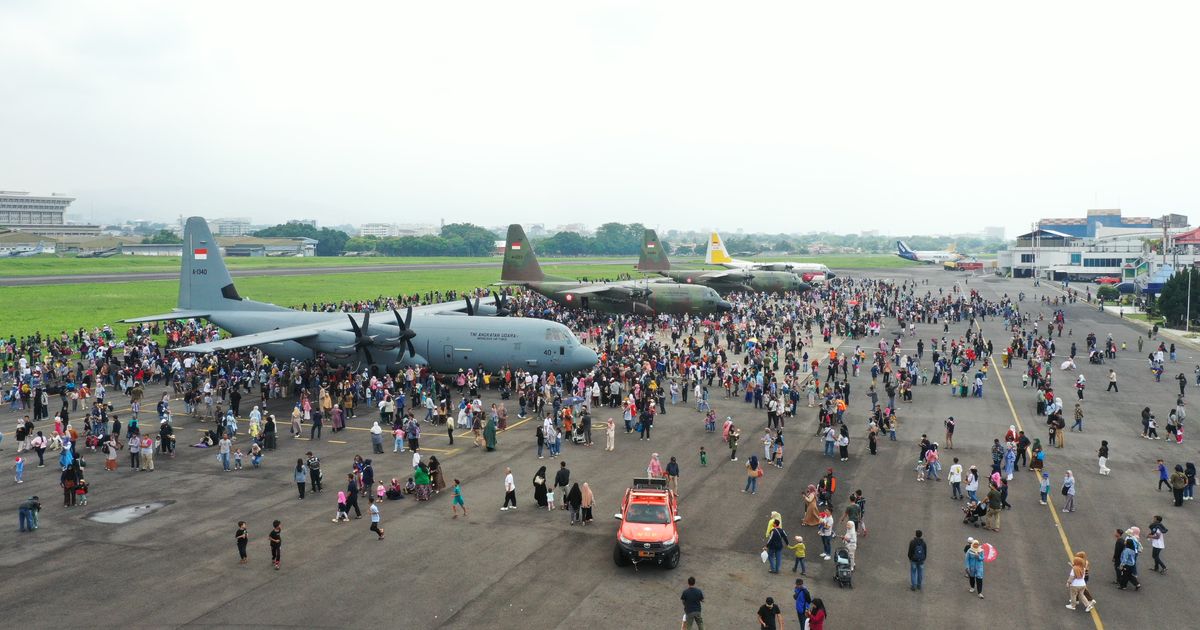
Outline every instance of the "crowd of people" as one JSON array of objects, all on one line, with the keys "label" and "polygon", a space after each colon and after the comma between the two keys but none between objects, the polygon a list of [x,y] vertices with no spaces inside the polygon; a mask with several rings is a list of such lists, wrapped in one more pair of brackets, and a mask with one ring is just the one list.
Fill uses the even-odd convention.
[{"label": "crowd of people", "polygon": [[[1043,298],[1038,306],[1054,308],[1049,320],[1022,306],[1023,296],[986,300],[977,290],[924,288],[923,282],[841,278],[801,295],[734,295],[732,312],[719,317],[617,315],[563,308],[527,292],[510,296],[512,314],[550,319],[567,325],[599,353],[595,368],[574,374],[477,367],[443,375],[412,365],[392,374],[353,369],[325,359],[282,362],[251,348],[196,356],[175,351],[181,346],[216,339],[221,331],[196,319],[136,325],[119,335],[109,327],[6,340],[0,347],[5,402],[19,415],[15,481],[24,482],[24,453],[36,454],[40,468],[47,450],[57,453],[65,506],[85,504],[89,486],[82,454],[101,450],[107,471],[118,470],[118,452],[128,451],[130,471],[154,471],[156,457],[176,457],[175,425],[181,416],[212,424],[194,448],[214,449],[223,470],[255,469],[278,447],[282,429],[268,406],[286,400],[288,436],[320,442],[324,429],[337,434],[370,409],[372,454],[384,454],[385,435],[391,436],[394,453],[413,452],[411,465],[395,476],[377,476],[372,458],[353,457],[333,512],[334,523],[363,518],[358,499],[367,499],[372,532],[384,540],[379,505],[409,497],[423,503],[446,491],[448,476],[441,462],[421,447],[424,432],[470,430],[472,447],[495,452],[512,419],[535,419],[530,454],[560,460],[552,478],[542,465],[531,478],[536,507],[568,511],[570,525],[591,523],[596,498],[588,481],[571,476],[562,447],[592,448],[593,414],[616,414],[604,424],[605,451],[614,451],[617,430],[652,441],[656,417],[692,408],[703,416],[705,431],[719,432],[733,462],[745,432],[762,430],[762,454],[746,457],[744,492],[756,494],[766,466],[785,467],[785,435],[793,436],[803,408],[810,409],[826,456],[841,465],[851,461],[851,438],[863,438],[867,457],[894,441],[911,404],[943,388],[966,403],[987,396],[996,370],[1019,370],[1021,386],[1032,393],[1031,408],[1047,426],[1047,446],[1014,425],[993,439],[990,466],[942,459],[954,446],[955,418],[946,418],[942,444],[923,434],[917,444],[916,481],[947,481],[952,499],[962,502],[963,522],[998,533],[1022,464],[1035,474],[1040,504],[1052,499],[1047,448],[1064,449],[1068,413],[1072,430],[1083,434],[1085,378],[1075,372],[1073,341],[1067,364],[1055,361],[1068,319],[1057,298]],[[866,500],[860,489],[837,501],[838,478],[831,467],[802,493],[804,527],[815,527],[822,559],[853,572],[860,566],[857,544],[866,534]],[[783,550],[793,551],[796,570],[805,575],[807,551],[803,536],[788,537],[776,512],[768,525],[763,551],[771,573],[781,572]],[[321,311],[382,310],[461,296],[456,292],[302,306]],[[1139,528],[1121,531],[1113,561],[1121,588],[1138,583]],[[1190,461],[1168,465],[1160,459],[1155,470],[1179,506],[1194,495],[1195,467]],[[323,492],[321,459],[310,451],[296,461],[292,474],[299,498]],[[971,591],[983,597],[984,543],[972,539],[962,553]],[[1169,407],[1167,432],[1173,444],[1183,443],[1186,379],[1180,374],[1180,394]],[[1085,585],[1091,572],[1085,555],[1072,566],[1071,599],[1087,608],[1096,605]],[[913,590],[921,589],[928,545],[918,531],[909,550]],[[671,454],[665,464],[655,452],[645,474],[666,479],[678,493],[680,462]],[[1077,475],[1064,469],[1059,486],[1063,513],[1073,512],[1080,489]],[[1102,361],[1117,352],[1117,342],[1088,334],[1088,357]],[[805,589],[794,595],[802,621],[827,612]],[[1154,378],[1177,353],[1161,342],[1148,358]],[[20,506],[21,529],[36,528],[40,500],[32,497]],[[980,331],[990,318],[1012,334],[999,349]],[[452,518],[468,516],[462,483],[452,479]],[[1166,531],[1160,519],[1148,529],[1158,570]],[[505,475],[502,510],[517,509],[517,487],[510,469]],[[1077,399],[1071,413],[1054,387],[1064,374]],[[716,396],[752,410],[718,419]],[[1148,405],[1142,412],[1142,436],[1158,438],[1156,417]],[[1108,440],[1097,443],[1099,474],[1110,474]],[[129,404],[128,415],[114,412],[117,397]],[[1109,391],[1116,391],[1116,373],[1109,370]],[[916,326],[941,333],[918,337]],[[1085,584],[1075,585],[1080,560]],[[700,447],[700,466],[707,466],[708,453]],[[164,391],[161,397],[146,398],[153,387]],[[239,528],[239,551],[247,538]]]}]

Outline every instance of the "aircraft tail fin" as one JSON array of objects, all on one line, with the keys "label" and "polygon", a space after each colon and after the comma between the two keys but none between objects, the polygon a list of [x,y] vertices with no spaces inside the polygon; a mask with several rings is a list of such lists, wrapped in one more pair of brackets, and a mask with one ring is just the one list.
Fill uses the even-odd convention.
[{"label": "aircraft tail fin", "polygon": [[670,262],[661,242],[657,236],[655,230],[645,228],[642,246],[637,269],[644,272],[653,272],[666,271],[671,268]]},{"label": "aircraft tail fin", "polygon": [[898,240],[896,243],[899,254],[906,254],[911,252],[910,248],[906,244],[903,240]]},{"label": "aircraft tail fin", "polygon": [[947,251],[951,253],[956,253],[956,243],[953,243],[948,246]]},{"label": "aircraft tail fin", "polygon": [[714,231],[711,233],[707,249],[705,262],[708,264],[722,264],[729,263],[733,260],[729,255],[718,233]]},{"label": "aircraft tail fin", "polygon": [[501,280],[507,282],[533,282],[543,280],[545,276],[538,263],[531,244],[527,238],[522,226],[518,224],[510,224],[506,237]]},{"label": "aircraft tail fin", "polygon": [[183,251],[178,301],[177,308],[190,311],[239,310],[252,310],[247,301],[240,296],[224,263],[218,244],[212,235],[204,217],[189,217],[185,224],[183,236]]}]

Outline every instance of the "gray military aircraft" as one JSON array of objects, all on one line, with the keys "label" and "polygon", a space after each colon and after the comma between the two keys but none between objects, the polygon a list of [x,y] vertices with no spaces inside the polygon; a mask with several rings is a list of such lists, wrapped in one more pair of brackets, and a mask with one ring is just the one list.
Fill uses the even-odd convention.
[{"label": "gray military aircraft", "polygon": [[709,287],[657,281],[582,282],[544,275],[538,263],[532,247],[520,225],[512,224],[508,229],[500,284],[525,286],[564,306],[598,310],[603,312],[648,314],[665,313],[711,313],[731,310],[732,306]]},{"label": "gray military aircraft", "polygon": [[530,318],[479,316],[504,314],[505,306],[498,296],[494,303],[445,303],[409,308],[404,317],[394,309],[390,314],[377,314],[373,323],[370,313],[332,313],[300,311],[242,298],[233,284],[217,244],[203,217],[190,217],[185,224],[178,307],[170,313],[123,320],[131,323],[196,318],[204,318],[236,336],[225,339],[183,347],[181,351],[201,353],[253,346],[276,358],[308,360],[322,354],[332,362],[380,372],[410,365],[428,365],[432,370],[445,373],[480,366],[489,371],[507,367],[557,371],[572,371],[590,368],[597,362],[597,353],[582,345],[568,328],[556,322]]},{"label": "gray military aircraft", "polygon": [[645,229],[643,243],[637,269],[642,272],[657,273],[674,281],[685,284],[696,284],[710,287],[723,295],[736,291],[747,291],[780,293],[790,291],[806,291],[812,287],[804,282],[797,275],[787,271],[764,271],[744,269],[673,269],[667,254],[653,229]]}]

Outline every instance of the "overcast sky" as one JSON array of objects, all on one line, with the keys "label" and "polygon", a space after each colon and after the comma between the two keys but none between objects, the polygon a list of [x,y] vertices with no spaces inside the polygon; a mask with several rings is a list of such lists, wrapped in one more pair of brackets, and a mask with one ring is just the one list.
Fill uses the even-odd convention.
[{"label": "overcast sky", "polygon": [[313,217],[324,223],[472,221],[480,224],[638,221],[663,228],[910,233],[959,232],[1002,224],[1012,236],[1040,216],[1082,216],[1088,207],[1122,207],[1127,215],[1186,213],[1200,224],[1197,3],[1115,2],[661,2],[244,2],[53,2],[6,0],[0,6],[0,188],[79,195],[75,212],[100,219],[246,216],[259,223]]}]

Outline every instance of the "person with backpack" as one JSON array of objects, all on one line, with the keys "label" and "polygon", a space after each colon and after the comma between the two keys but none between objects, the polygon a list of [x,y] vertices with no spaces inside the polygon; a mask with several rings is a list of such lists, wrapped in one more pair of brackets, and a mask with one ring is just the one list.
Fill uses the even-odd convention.
[{"label": "person with backpack", "polygon": [[923,538],[923,534],[921,530],[916,530],[914,537],[910,542],[908,548],[908,558],[910,562],[910,590],[914,591],[922,589],[923,577],[923,570],[927,555],[927,545]]},{"label": "person with backpack", "polygon": [[798,577],[795,581],[793,596],[795,601],[796,609],[799,620],[800,628],[805,628],[806,614],[812,602],[812,598],[811,593],[804,584],[804,580]]},{"label": "person with backpack", "polygon": [[782,549],[787,545],[788,538],[786,532],[782,529],[780,520],[776,519],[772,521],[772,528],[768,535],[764,549],[768,555],[769,573],[779,573],[780,571]]}]

